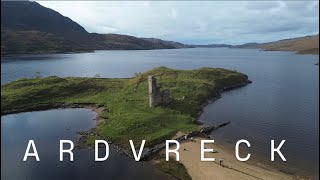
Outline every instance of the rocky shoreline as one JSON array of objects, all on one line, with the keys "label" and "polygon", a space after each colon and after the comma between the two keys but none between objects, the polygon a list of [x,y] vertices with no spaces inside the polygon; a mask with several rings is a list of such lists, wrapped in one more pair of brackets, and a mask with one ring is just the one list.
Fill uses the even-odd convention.
[{"label": "rocky shoreline", "polygon": [[212,103],[218,99],[221,98],[222,93],[228,91],[243,87],[248,85],[252,83],[252,81],[250,80],[246,80],[248,81],[239,84],[227,87],[222,88],[224,89],[218,90],[218,91],[216,95],[201,106],[201,110],[198,113],[197,123],[201,125],[202,124],[203,124],[200,120],[200,118],[199,120],[201,114],[203,113],[204,109],[208,104]]},{"label": "rocky shoreline", "polygon": [[[58,103],[46,103],[33,105],[25,106],[20,106],[9,110],[5,110],[1,111],[1,116],[7,115],[10,114],[15,114],[25,112],[27,112],[42,111],[54,109],[58,109],[77,108],[83,108],[90,109],[94,111],[96,111],[100,108],[104,108],[103,109],[102,111],[106,110],[103,105],[100,105],[88,103],[71,103],[73,104],[62,103],[56,102]],[[99,119],[100,115],[96,118]]]},{"label": "rocky shoreline", "polygon": [[[200,130],[196,131],[193,131],[187,134],[174,139],[175,140],[179,142],[187,141],[191,139],[193,137],[201,136],[202,135],[207,136],[207,134],[211,133],[211,132],[216,130],[229,124],[231,122],[228,122],[217,125],[205,127]],[[158,144],[151,148],[150,148],[142,154],[141,160],[148,160],[148,159],[161,151],[166,148],[166,145],[164,144]]]}]

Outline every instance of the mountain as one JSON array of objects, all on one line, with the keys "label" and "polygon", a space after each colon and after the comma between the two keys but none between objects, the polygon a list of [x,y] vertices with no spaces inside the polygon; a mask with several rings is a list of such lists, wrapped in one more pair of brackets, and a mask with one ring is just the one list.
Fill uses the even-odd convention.
[{"label": "mountain", "polygon": [[9,29],[25,31],[36,30],[43,32],[51,33],[59,36],[68,37],[68,39],[74,39],[80,36],[87,35],[88,33],[83,27],[78,24],[67,17],[63,16],[57,12],[48,8],[44,7],[39,4],[35,2],[23,1],[1,1],[1,27],[5,27]]},{"label": "mountain", "polygon": [[50,33],[34,30],[22,31],[6,29],[1,29],[1,55],[18,54],[26,54],[49,53],[54,53],[75,52],[93,51],[88,47],[56,35]]},{"label": "mountain", "polygon": [[86,46],[77,41],[73,41],[82,35],[86,35],[88,34],[83,27],[68,18],[61,15],[57,12],[39,5],[38,3],[26,1],[1,1],[1,55],[12,54],[39,53],[73,52],[80,51],[92,51],[93,49]]},{"label": "mountain", "polygon": [[168,49],[188,47],[180,43],[151,38],[140,38],[132,36],[115,34],[100,34],[87,32],[81,25],[53,10],[42,6],[36,2],[24,1],[1,1],[1,55],[18,54],[52,53],[75,52],[89,52],[95,50],[109,50],[107,49],[118,50],[122,49],[131,50],[156,49]]},{"label": "mountain", "polygon": [[26,54],[49,53],[84,52],[91,52],[95,50],[138,50],[161,49],[191,48],[198,47],[216,48],[218,47],[241,48],[258,48],[273,51],[296,51],[301,54],[319,54],[319,35],[288,39],[266,43],[249,43],[235,46],[224,44],[194,45],[186,45],[181,43],[153,38],[141,38],[132,36],[116,34],[107,34],[89,33],[80,25],[72,20],[51,9],[42,6],[36,2],[24,1],[1,1],[1,56],[13,54]]},{"label": "mountain", "polygon": [[260,43],[249,43],[241,45],[235,46],[233,47],[240,48],[258,48],[269,51],[295,51],[299,54],[319,54],[319,33],[318,35],[314,35],[302,37],[287,39],[271,42],[258,44]]}]

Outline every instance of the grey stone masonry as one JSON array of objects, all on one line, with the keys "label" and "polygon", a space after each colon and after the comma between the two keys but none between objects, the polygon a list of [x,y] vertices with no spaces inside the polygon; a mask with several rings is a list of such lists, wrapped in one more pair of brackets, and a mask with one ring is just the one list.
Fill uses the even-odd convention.
[{"label": "grey stone masonry", "polygon": [[170,96],[170,92],[171,91],[167,90],[160,91],[160,88],[158,87],[157,86],[156,78],[153,76],[148,76],[148,80],[149,96],[149,105],[150,107],[154,107],[158,105],[168,105],[170,102],[171,101]]},{"label": "grey stone masonry", "polygon": [[148,80],[149,96],[149,105],[150,107],[154,107],[156,103],[155,104],[156,98],[156,96],[158,92],[157,93],[158,89],[157,91],[156,78],[153,76],[148,76]]}]

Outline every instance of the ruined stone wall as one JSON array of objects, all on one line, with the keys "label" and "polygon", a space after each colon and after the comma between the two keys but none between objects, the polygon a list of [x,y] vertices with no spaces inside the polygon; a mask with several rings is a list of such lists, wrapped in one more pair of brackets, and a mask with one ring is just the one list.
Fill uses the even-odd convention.
[{"label": "ruined stone wall", "polygon": [[171,91],[167,90],[160,91],[159,87],[157,87],[156,78],[153,76],[148,76],[148,80],[149,96],[149,105],[150,107],[154,107],[158,105],[167,105],[169,104],[171,99],[170,98],[170,92]]},{"label": "ruined stone wall", "polygon": [[153,76],[148,76],[148,80],[149,96],[149,105],[150,107],[154,107],[156,105],[156,101],[157,97],[156,96],[158,93],[158,91],[156,83],[156,78]]}]

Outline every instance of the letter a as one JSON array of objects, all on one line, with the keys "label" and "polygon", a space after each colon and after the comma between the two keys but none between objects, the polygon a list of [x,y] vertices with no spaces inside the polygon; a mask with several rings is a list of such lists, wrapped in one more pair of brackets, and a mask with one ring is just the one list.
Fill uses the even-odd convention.
[{"label": "letter a", "polygon": [[[24,156],[23,161],[26,161],[29,155],[30,156],[34,156],[36,159],[36,161],[40,161],[36,148],[35,144],[33,140],[29,140],[26,151]],[[32,153],[28,152],[30,151],[30,147],[31,145],[34,152]]]}]

